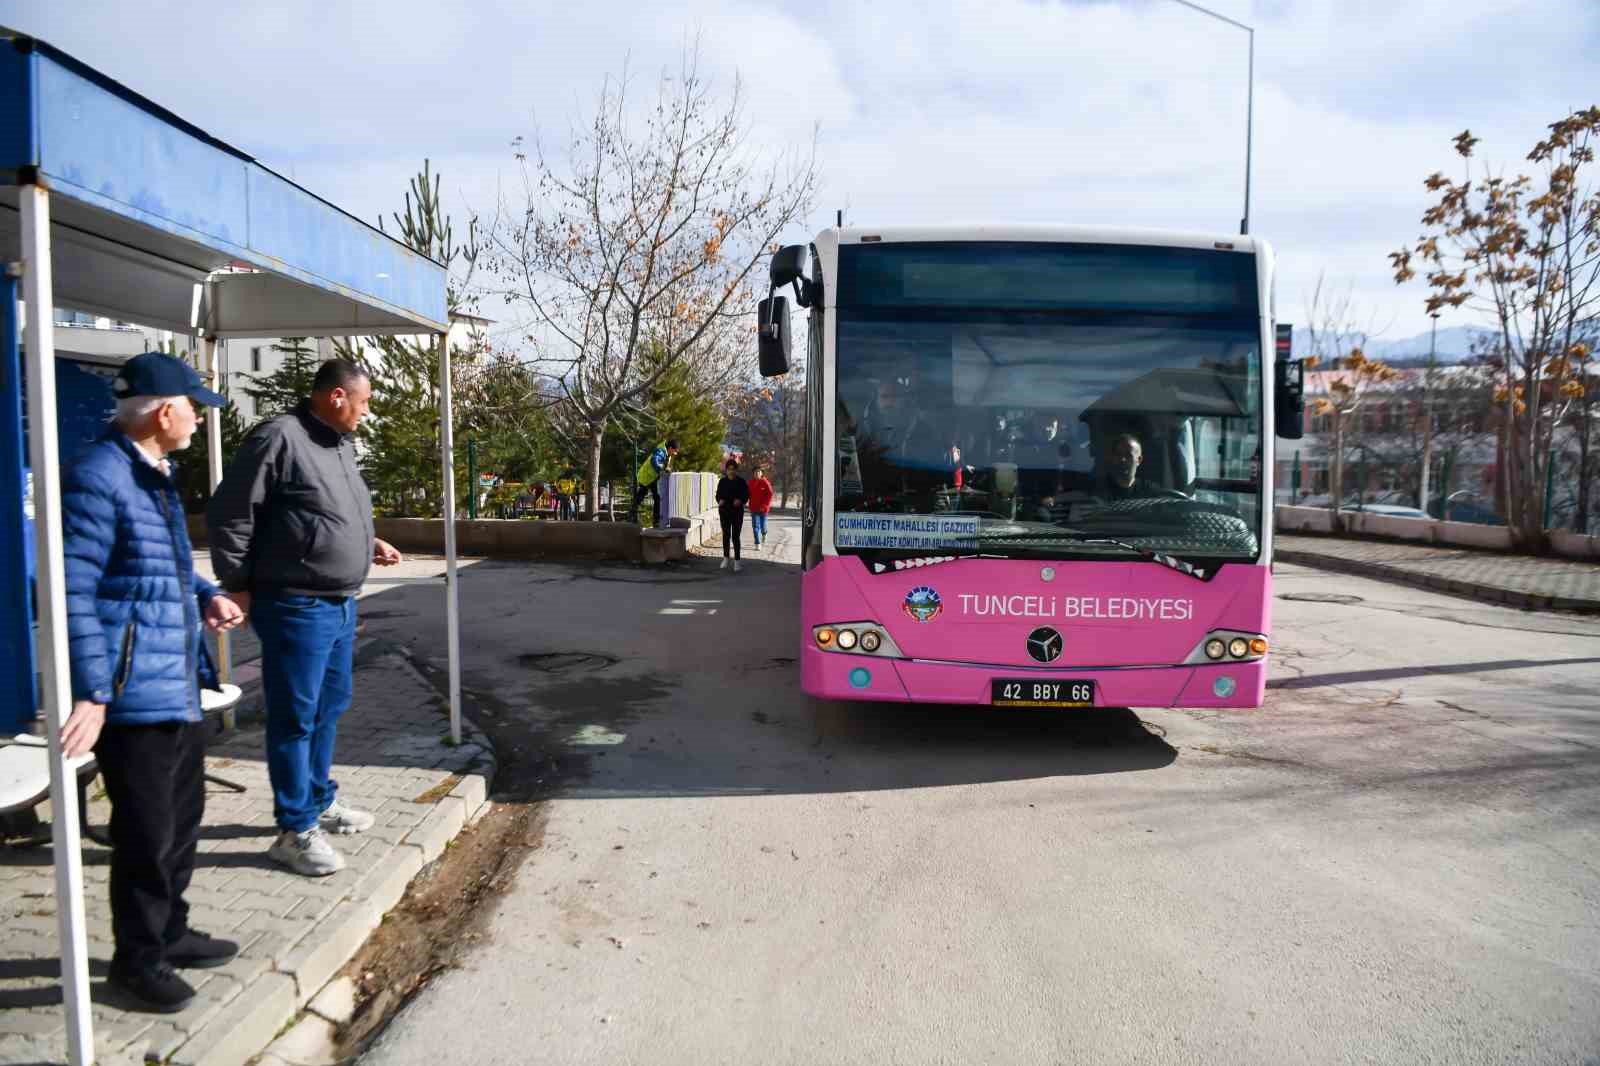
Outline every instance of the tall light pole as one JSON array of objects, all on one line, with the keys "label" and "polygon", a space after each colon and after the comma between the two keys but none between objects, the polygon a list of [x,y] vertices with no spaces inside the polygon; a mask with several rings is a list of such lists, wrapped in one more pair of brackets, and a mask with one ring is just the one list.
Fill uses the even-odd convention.
[{"label": "tall light pole", "polygon": [[1254,28],[1188,0],[1172,0],[1185,7],[1243,30],[1249,35],[1248,53],[1246,146],[1244,177],[1244,209],[1240,227],[1240,235],[1249,235],[1251,188],[1254,77],[1253,72],[1254,46]]},{"label": "tall light pole", "polygon": [[[1419,505],[1423,511],[1431,514],[1428,507],[1430,494],[1431,450],[1433,431],[1431,412],[1431,391],[1435,373],[1437,326],[1440,315],[1439,311],[1431,311],[1430,315],[1432,322],[1429,357],[1423,385],[1423,448],[1419,498]],[[1440,518],[1446,517],[1442,506]]]}]

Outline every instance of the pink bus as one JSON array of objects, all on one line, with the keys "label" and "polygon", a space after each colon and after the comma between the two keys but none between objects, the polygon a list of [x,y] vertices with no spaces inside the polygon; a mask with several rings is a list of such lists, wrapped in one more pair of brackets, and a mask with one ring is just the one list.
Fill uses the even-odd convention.
[{"label": "pink bus", "polygon": [[833,228],[773,256],[771,294],[759,309],[762,373],[787,373],[790,355],[787,286],[807,313],[807,453],[803,521],[801,675],[805,691],[818,697],[1063,708],[1111,706],[1256,707],[1262,702],[1269,642],[1273,428],[1300,435],[1299,365],[1277,359],[1271,303],[1273,262],[1267,243],[1253,238],[1069,227]]}]

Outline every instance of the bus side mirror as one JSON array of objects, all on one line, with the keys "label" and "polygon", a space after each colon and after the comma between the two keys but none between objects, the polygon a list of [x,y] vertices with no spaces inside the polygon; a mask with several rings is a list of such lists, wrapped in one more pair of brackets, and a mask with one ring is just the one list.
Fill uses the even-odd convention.
[{"label": "bus side mirror", "polygon": [[760,374],[764,377],[780,376],[788,372],[791,347],[790,318],[787,297],[773,296],[761,301],[758,308],[758,354]]},{"label": "bus side mirror", "polygon": [[803,245],[791,245],[782,247],[773,254],[769,270],[770,284],[774,290],[782,288],[803,279],[806,265],[807,248]]},{"label": "bus side mirror", "polygon": [[1279,438],[1294,440],[1302,439],[1304,430],[1304,366],[1302,360],[1282,360],[1275,363],[1276,377],[1275,409],[1276,433]]}]

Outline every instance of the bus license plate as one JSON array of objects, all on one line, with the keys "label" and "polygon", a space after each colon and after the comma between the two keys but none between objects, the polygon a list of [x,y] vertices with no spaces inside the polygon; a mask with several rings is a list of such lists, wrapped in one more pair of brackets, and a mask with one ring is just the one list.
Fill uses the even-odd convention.
[{"label": "bus license plate", "polygon": [[1019,707],[1078,708],[1094,706],[1094,682],[1089,680],[1017,680],[997,679],[992,681],[991,703],[996,706]]}]

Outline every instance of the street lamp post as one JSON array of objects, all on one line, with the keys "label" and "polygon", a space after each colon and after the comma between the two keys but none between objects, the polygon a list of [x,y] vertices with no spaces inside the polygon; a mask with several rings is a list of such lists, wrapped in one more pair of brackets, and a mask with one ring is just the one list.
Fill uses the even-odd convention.
[{"label": "street lamp post", "polygon": [[[1433,310],[1430,314],[1432,321],[1429,358],[1423,385],[1423,445],[1419,499],[1419,505],[1424,512],[1429,513],[1431,458],[1433,430],[1431,407],[1431,392],[1435,374],[1437,325],[1440,314]],[[1442,510],[1440,517],[1444,518]]]},{"label": "street lamp post", "polygon": [[1244,209],[1240,227],[1240,235],[1249,235],[1253,133],[1254,43],[1254,28],[1188,0],[1172,0],[1185,7],[1243,30],[1249,35],[1247,77],[1247,102],[1246,149],[1244,175]]}]

